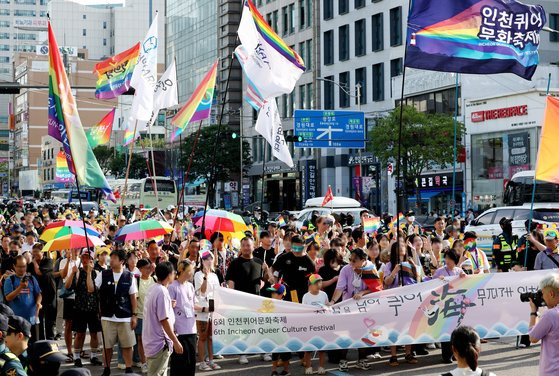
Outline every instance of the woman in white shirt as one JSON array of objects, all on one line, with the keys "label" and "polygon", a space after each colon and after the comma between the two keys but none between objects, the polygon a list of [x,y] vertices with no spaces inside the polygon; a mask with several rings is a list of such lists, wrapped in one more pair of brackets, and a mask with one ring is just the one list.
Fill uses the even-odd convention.
[{"label": "woman in white shirt", "polygon": [[[219,285],[219,280],[214,271],[214,265],[213,254],[209,251],[205,251],[201,256],[201,269],[194,274],[194,284],[198,305],[202,310],[196,313],[196,325],[198,336],[198,350],[199,370],[204,371],[217,370],[222,368],[213,361],[212,323],[210,309],[210,302],[213,302],[214,291]],[[207,364],[204,360],[204,356],[206,352],[206,343],[209,361]]]},{"label": "woman in white shirt", "polygon": [[442,376],[495,376],[492,372],[485,371],[478,367],[478,361],[481,349],[480,337],[474,329],[468,326],[461,326],[454,330],[451,336],[451,344],[453,354],[457,361],[457,368],[448,373],[442,374]]}]

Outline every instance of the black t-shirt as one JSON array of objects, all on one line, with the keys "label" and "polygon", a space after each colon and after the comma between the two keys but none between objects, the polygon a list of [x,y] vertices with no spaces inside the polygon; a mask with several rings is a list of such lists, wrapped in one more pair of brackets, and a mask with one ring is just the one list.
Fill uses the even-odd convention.
[{"label": "black t-shirt", "polygon": [[308,255],[305,255],[300,257],[296,256],[291,252],[280,255],[273,265],[273,269],[279,278],[281,278],[286,286],[286,295],[285,300],[289,301],[293,301],[291,295],[291,290],[296,290],[297,294],[298,302],[301,302],[304,294],[308,291],[308,275],[314,273],[315,269],[315,265]]},{"label": "black t-shirt", "polygon": [[43,305],[50,304],[54,304],[56,300],[56,285],[55,280],[53,275],[54,263],[52,259],[44,257],[39,263],[39,269],[42,274],[41,276],[37,275],[33,263],[29,264],[30,268],[28,271],[37,279],[43,298]]},{"label": "black t-shirt", "polygon": [[262,275],[262,261],[258,258],[246,259],[242,257],[238,257],[232,261],[227,271],[225,279],[226,281],[230,280],[234,282],[236,290],[255,295],[259,295]]},{"label": "black t-shirt", "polygon": [[253,256],[263,261],[269,266],[273,265],[274,260],[276,256],[274,248],[272,246],[270,249],[266,250],[262,247],[257,247],[253,252]]},{"label": "black t-shirt", "polygon": [[[339,275],[341,268],[337,270],[331,269],[333,268],[329,265],[324,265],[319,269],[318,274],[322,277],[324,281],[328,281]],[[329,300],[331,300],[335,290],[337,283],[333,283],[333,284],[323,288],[323,290],[328,296]]]}]

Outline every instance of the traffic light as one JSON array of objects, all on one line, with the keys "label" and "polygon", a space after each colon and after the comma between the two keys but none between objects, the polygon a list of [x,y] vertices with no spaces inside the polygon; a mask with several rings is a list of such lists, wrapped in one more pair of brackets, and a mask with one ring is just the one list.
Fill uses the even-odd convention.
[{"label": "traffic light", "polygon": [[236,139],[238,136],[236,132],[233,132],[231,135],[232,139]]},{"label": "traffic light", "polygon": [[304,137],[300,135],[286,135],[285,137],[285,141],[288,142],[302,142],[304,141]]}]

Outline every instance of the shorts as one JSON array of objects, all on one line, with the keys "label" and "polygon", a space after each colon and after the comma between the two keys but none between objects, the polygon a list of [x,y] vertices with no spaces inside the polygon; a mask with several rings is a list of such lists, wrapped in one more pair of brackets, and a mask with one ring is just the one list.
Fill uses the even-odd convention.
[{"label": "shorts", "polygon": [[272,361],[277,361],[279,360],[284,361],[288,361],[291,359],[292,355],[290,352],[286,352],[284,353],[273,353],[272,356]]},{"label": "shorts", "polygon": [[210,336],[211,338],[212,330],[212,325],[211,320],[209,321],[198,321],[197,319],[196,323],[196,327],[199,341],[206,341]]},{"label": "shorts", "polygon": [[137,324],[135,329],[134,330],[136,336],[142,336],[143,320],[143,319],[138,318],[137,320]]},{"label": "shorts", "polygon": [[85,333],[89,327],[89,333],[96,333],[101,331],[101,323],[97,312],[87,312],[75,311],[74,317],[72,323],[72,328],[73,332],[80,333]]},{"label": "shorts", "polygon": [[64,304],[63,305],[63,319],[66,320],[72,321],[74,317],[74,307],[75,299],[63,299]]},{"label": "shorts", "polygon": [[117,322],[105,320],[101,320],[102,327],[105,340],[105,348],[111,349],[118,343],[121,348],[131,348],[136,344],[136,340],[134,332],[131,328],[130,322]]}]

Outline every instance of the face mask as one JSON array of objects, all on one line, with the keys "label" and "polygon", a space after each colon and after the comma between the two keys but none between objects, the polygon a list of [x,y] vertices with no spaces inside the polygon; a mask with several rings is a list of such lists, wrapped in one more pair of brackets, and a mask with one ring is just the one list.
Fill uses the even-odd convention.
[{"label": "face mask", "polygon": [[292,245],[292,251],[298,253],[299,253],[303,252],[304,248],[304,246],[298,245]]},{"label": "face mask", "polygon": [[408,220],[411,222],[414,222],[415,221],[415,217],[414,216],[410,216],[409,218],[408,216]]}]

